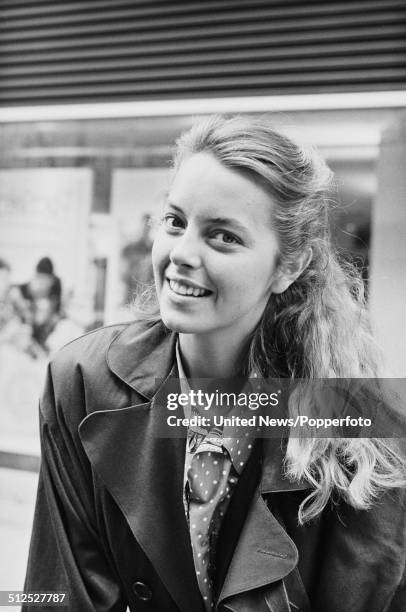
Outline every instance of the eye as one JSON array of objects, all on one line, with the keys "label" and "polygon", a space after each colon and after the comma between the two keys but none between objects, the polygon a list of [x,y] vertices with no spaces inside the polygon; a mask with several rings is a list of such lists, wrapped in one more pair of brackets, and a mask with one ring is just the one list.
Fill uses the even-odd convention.
[{"label": "eye", "polygon": [[175,230],[182,229],[184,226],[184,222],[178,215],[171,213],[169,213],[164,215],[162,221],[166,229],[170,231],[171,230]]},{"label": "eye", "polygon": [[211,238],[220,243],[226,245],[241,244],[241,241],[235,236],[231,233],[227,231],[222,230],[218,230],[211,235]]}]

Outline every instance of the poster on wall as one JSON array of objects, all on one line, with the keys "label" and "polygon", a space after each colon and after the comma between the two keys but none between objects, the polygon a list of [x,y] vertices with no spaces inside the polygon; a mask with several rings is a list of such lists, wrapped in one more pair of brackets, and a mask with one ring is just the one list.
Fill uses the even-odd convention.
[{"label": "poster on wall", "polygon": [[[61,346],[83,332],[90,310],[90,299],[88,287],[88,230],[92,191],[92,172],[84,168],[0,169],[0,291],[1,295],[0,326],[0,413],[3,425],[0,437],[0,447],[16,445],[31,452],[33,444],[37,446],[37,404],[44,377],[46,360]],[[54,279],[52,299],[43,286],[48,276]]]}]

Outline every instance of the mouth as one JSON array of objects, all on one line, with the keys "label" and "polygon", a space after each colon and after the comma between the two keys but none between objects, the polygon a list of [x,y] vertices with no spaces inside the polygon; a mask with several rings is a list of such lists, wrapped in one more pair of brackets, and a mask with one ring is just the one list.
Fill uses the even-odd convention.
[{"label": "mouth", "polygon": [[176,280],[172,279],[167,279],[170,289],[173,292],[177,295],[195,298],[199,298],[206,297],[212,294],[212,291],[192,285],[185,281]]}]

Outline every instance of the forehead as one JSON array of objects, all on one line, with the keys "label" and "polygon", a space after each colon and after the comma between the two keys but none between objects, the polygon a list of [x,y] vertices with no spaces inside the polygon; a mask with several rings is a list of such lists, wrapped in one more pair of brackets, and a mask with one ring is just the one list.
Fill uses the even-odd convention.
[{"label": "forehead", "polygon": [[170,189],[168,198],[170,202],[182,208],[186,214],[191,214],[201,217],[230,217],[245,221],[255,225],[268,225],[271,219],[272,199],[262,186],[238,170],[229,168],[223,165],[211,153],[199,153],[193,155],[182,162],[176,174]]}]

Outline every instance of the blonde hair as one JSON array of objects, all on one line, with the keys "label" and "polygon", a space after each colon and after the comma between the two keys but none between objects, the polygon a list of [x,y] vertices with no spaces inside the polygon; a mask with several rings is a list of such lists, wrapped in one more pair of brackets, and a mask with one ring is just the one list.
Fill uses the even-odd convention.
[{"label": "blonde hair", "polygon": [[[227,167],[241,171],[265,188],[273,199],[272,223],[279,240],[279,255],[277,264],[283,268],[293,265],[300,254],[310,248],[313,254],[310,264],[285,292],[271,295],[261,319],[252,337],[247,363],[247,372],[254,368],[265,377],[284,377],[292,379],[379,377],[378,352],[371,333],[365,303],[363,282],[354,267],[340,260],[332,247],[329,226],[329,193],[332,175],[325,163],[313,150],[299,146],[286,136],[273,129],[265,118],[213,116],[198,122],[178,139],[174,163],[175,172],[184,159],[198,152],[209,152]],[[314,488],[299,508],[299,521],[303,523],[319,515],[330,499],[337,495],[356,508],[369,508],[379,491],[405,484],[404,462],[391,440],[358,438],[295,438],[290,436],[286,449],[285,472],[293,480],[306,479]],[[299,413],[305,393],[300,393],[303,382],[299,382],[289,401],[290,413]]]}]

